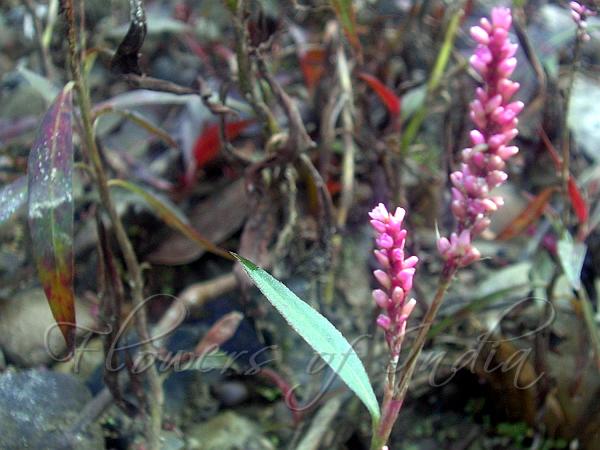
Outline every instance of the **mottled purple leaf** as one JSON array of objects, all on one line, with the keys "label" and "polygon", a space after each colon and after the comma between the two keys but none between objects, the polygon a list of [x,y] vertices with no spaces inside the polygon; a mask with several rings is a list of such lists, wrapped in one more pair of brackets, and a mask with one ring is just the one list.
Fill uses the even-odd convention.
[{"label": "mottled purple leaf", "polygon": [[35,142],[30,153],[28,163],[28,216],[34,257],[38,274],[54,317],[67,343],[68,348],[72,351],[74,344],[75,316],[73,284],[74,273],[73,250],[73,206],[72,187],[73,165],[72,120],[72,85],[70,82],[57,97],[44,117]]},{"label": "mottled purple leaf", "polygon": [[27,199],[27,177],[24,176],[17,179],[16,180],[0,189],[0,226],[2,225],[19,212],[25,204]]}]

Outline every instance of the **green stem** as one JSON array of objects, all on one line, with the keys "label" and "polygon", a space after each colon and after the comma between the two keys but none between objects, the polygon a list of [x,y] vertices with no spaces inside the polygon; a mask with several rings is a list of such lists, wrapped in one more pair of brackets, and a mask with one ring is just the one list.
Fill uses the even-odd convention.
[{"label": "green stem", "polygon": [[[102,205],[106,210],[109,216],[130,277],[130,284],[134,306],[136,310],[135,320],[136,330],[141,341],[141,352],[150,355],[156,354],[148,330],[148,323],[144,303],[142,270],[111,196],[107,177],[94,136],[93,123],[91,117],[91,101],[87,86],[81,72],[80,61],[76,48],[76,35],[75,18],[72,0],[64,2],[68,26],[68,33],[70,64],[73,79],[75,83],[83,128],[84,147],[92,164]],[[149,448],[155,450],[160,450],[160,433],[162,426],[162,417],[163,393],[162,386],[155,364],[151,364],[146,372],[146,376],[152,395],[146,396],[151,420],[146,425],[146,436]]]}]

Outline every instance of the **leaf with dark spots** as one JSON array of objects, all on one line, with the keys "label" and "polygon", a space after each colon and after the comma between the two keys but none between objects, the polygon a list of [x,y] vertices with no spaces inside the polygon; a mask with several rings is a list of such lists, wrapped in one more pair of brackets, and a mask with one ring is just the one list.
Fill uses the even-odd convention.
[{"label": "leaf with dark spots", "polygon": [[72,83],[68,83],[58,96],[46,114],[28,158],[28,216],[34,258],[38,274],[54,317],[67,343],[68,349],[72,351],[74,347],[75,313],[73,285],[74,273],[73,250],[73,215],[74,211],[72,190],[73,164],[72,119],[73,110],[72,101]]},{"label": "leaf with dark spots", "polygon": [[[217,156],[221,146],[221,142],[218,124],[211,124],[205,128],[197,139],[194,147],[193,152],[197,166],[197,168],[201,168],[211,161]],[[232,140],[241,134],[244,129],[254,122],[252,119],[248,119],[225,124],[225,136],[228,140]]]},{"label": "leaf with dark spots", "polygon": [[28,181],[27,177],[24,176],[17,179],[11,183],[5,186],[0,189],[0,227],[14,216],[25,206],[27,199],[27,185]]},{"label": "leaf with dark spots", "polygon": [[394,92],[374,76],[366,73],[359,73],[358,77],[367,83],[369,86],[377,95],[384,104],[392,116],[396,117],[400,115],[401,109],[401,102]]},{"label": "leaf with dark spots", "polygon": [[111,70],[116,73],[123,74],[128,74],[133,73],[138,75],[142,74],[139,64],[139,53],[145,39],[147,30],[146,18],[142,0],[130,0],[130,26],[126,35],[120,44],[111,62]]}]

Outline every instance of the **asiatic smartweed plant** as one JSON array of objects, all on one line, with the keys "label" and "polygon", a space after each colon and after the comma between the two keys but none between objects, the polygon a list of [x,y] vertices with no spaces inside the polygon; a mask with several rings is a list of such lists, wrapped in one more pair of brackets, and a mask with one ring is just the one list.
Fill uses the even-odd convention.
[{"label": "asiatic smartweed plant", "polygon": [[373,435],[370,450],[387,450],[387,442],[406,395],[409,383],[428,333],[447,290],[457,270],[480,259],[480,253],[471,242],[490,225],[490,217],[503,203],[502,197],[493,194],[492,190],[507,181],[506,161],[518,152],[518,148],[510,143],[517,135],[518,115],[524,107],[523,102],[511,100],[520,85],[509,78],[515,69],[517,45],[510,41],[509,35],[512,19],[510,10],[506,8],[493,8],[490,19],[482,18],[479,25],[471,28],[471,35],[478,45],[469,62],[481,79],[481,83],[470,106],[470,116],[475,128],[470,132],[471,146],[462,151],[460,169],[451,174],[452,190],[452,212],[456,220],[456,228],[448,237],[439,237],[437,245],[444,264],[436,292],[421,323],[410,352],[401,370],[397,371],[401,348],[406,335],[407,321],[417,302],[409,296],[418,259],[405,253],[406,231],[402,226],[406,211],[398,207],[393,214],[381,203],[370,212],[371,223],[376,233],[375,256],[381,267],[373,272],[380,287],[372,291],[375,304],[382,310],[377,319],[377,326],[383,330],[389,353],[388,368],[385,379],[383,404],[380,408],[363,366],[349,343],[328,320],[297,297],[287,287],[247,260],[236,255],[246,272],[267,298],[302,337],[321,355],[365,405],[371,414]]}]

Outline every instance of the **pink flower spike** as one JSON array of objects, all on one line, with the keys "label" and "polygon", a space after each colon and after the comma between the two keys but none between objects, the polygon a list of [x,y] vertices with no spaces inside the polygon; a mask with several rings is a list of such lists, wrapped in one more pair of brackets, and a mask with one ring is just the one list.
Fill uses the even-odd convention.
[{"label": "pink flower spike", "polygon": [[401,227],[406,213],[404,209],[398,208],[391,215],[382,203],[370,212],[373,227],[376,233],[375,241],[377,246],[374,253],[382,268],[374,271],[373,275],[381,286],[381,289],[375,289],[372,294],[376,305],[383,310],[376,322],[384,331],[391,355],[398,355],[408,315],[402,316],[402,310],[405,305],[405,299],[412,286],[415,269],[419,259],[415,256],[405,257],[405,242],[407,231]]}]

